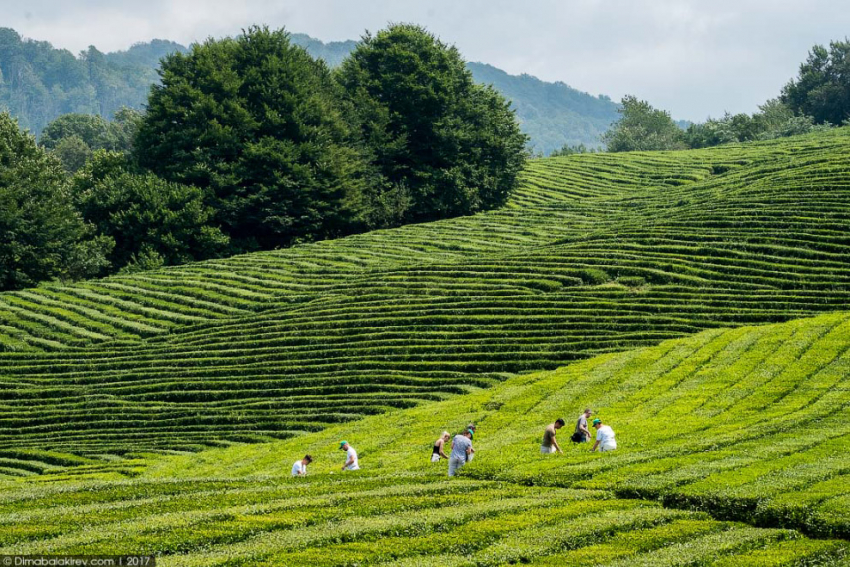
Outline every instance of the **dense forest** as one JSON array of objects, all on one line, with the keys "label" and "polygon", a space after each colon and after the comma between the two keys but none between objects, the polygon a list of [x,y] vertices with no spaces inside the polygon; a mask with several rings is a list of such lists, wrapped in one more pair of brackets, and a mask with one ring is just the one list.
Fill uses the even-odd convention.
[{"label": "dense forest", "polygon": [[91,46],[76,57],[69,51],[54,48],[49,42],[26,40],[12,29],[0,28],[0,109],[7,111],[18,120],[19,126],[39,135],[46,125],[59,116],[68,113],[95,114],[110,119],[123,107],[140,109],[146,100],[151,85],[158,80],[156,69],[159,59],[165,54],[186,49],[176,43],[159,40],[134,46],[126,51],[106,54]]},{"label": "dense forest", "polygon": [[[122,106],[140,110],[145,103],[151,85],[160,81],[156,70],[162,57],[175,52],[186,53],[188,48],[170,41],[160,40],[137,44],[124,51],[103,53],[92,47],[75,57],[70,51],[53,48],[48,42],[23,39],[14,29],[0,29],[0,110],[10,111],[22,127],[37,135],[55,118],[66,113],[96,114],[110,120]],[[605,96],[596,97],[571,88],[563,83],[548,83],[528,75],[514,76],[489,65],[471,62],[466,64],[478,83],[491,85],[513,103],[521,128],[530,138],[529,147],[536,152],[546,154],[565,145],[584,144],[591,148],[600,146],[600,137],[617,117],[618,105]],[[357,45],[355,41],[331,42],[325,43],[304,34],[290,34],[290,42],[306,49],[313,57],[322,59],[331,67],[338,67]]]},{"label": "dense forest", "polygon": [[[68,279],[147,269],[256,250],[270,249],[376,229],[470,214],[502,205],[515,188],[527,156],[526,141],[509,102],[492,87],[476,84],[460,53],[417,25],[395,25],[374,35],[366,34],[340,66],[332,68],[297,45],[285,31],[253,26],[238,36],[208,40],[185,51],[172,51],[160,59],[159,80],[150,90],[142,112],[121,106],[111,120],[87,112],[64,113],[44,127],[39,144],[5,111],[0,118],[0,290],[19,289],[53,278]],[[169,46],[150,43],[145,49],[122,53],[125,62],[150,60]]]}]

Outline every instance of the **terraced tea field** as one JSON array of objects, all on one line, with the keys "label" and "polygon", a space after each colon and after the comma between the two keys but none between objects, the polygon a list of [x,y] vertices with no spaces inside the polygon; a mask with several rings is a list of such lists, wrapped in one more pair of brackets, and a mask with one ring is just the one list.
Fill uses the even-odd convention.
[{"label": "terraced tea field", "polygon": [[[356,565],[481,567],[510,564],[640,566],[849,566],[850,553],[850,150],[848,129],[813,136],[691,152],[579,156],[533,161],[509,206],[484,214],[145,273],[0,295],[0,554],[152,553],[163,566]],[[542,429],[561,415],[570,423],[586,405],[616,430],[619,450],[601,455],[569,442],[570,425],[560,435],[565,455],[540,455]],[[442,430],[458,431],[472,420],[478,425],[475,459],[450,481],[443,466],[429,463],[431,445]],[[341,437],[359,449],[362,471],[341,474]],[[289,478],[291,463],[308,452],[315,456],[307,478]]]},{"label": "terraced tea field", "polygon": [[[477,423],[476,458],[463,469],[464,475],[482,480],[607,491],[624,498],[642,498],[662,502],[671,507],[704,509],[723,520],[749,521],[763,527],[795,528],[819,537],[850,537],[850,313],[837,313],[779,324],[710,331],[646,348],[594,357],[553,371],[516,376],[495,387],[432,404],[336,426],[308,436],[275,443],[211,450],[195,455],[162,459],[144,474],[159,477],[190,477],[285,474],[295,457],[308,452],[318,459],[311,471],[331,474],[341,462],[336,442],[343,437],[358,449],[362,469],[387,473],[430,471],[444,476],[445,465],[429,469],[430,446],[442,430],[458,431],[469,422]],[[539,455],[543,428],[560,416],[573,423],[581,409],[589,406],[616,431],[619,449],[611,454],[589,453],[589,446],[570,443],[571,426],[561,432],[565,455]]]},{"label": "terraced tea field", "polygon": [[194,450],[226,443],[284,438],[369,415],[493,386],[516,373],[553,368],[601,353],[617,352],[708,329],[783,321],[847,307],[850,296],[850,189],[850,135],[842,129],[817,136],[691,152],[572,156],[531,162],[522,188],[505,208],[489,213],[152,272],[0,295],[0,410],[0,454],[5,472],[23,474],[53,470],[79,458],[164,450]]},{"label": "terraced tea field", "polygon": [[[555,370],[513,377],[490,389],[329,428],[321,432],[278,442],[234,446],[188,455],[158,455],[136,460],[132,478],[105,465],[88,465],[0,485],[0,554],[151,553],[164,566],[353,565],[478,567],[515,564],[574,566],[847,566],[850,562],[850,314],[839,313],[773,325],[709,331],[642,349],[602,355]],[[617,431],[618,451],[599,454],[569,442],[562,429],[563,455],[541,455],[538,449],[543,427],[562,414],[570,420],[587,404]],[[445,479],[445,465],[429,463],[431,442],[445,428],[455,431],[471,420],[477,422],[476,456],[455,479]],[[342,454],[336,446],[342,436],[359,450],[361,471],[341,473]],[[308,451],[316,457],[305,478],[288,477],[290,464]]]},{"label": "terraced tea field", "polygon": [[[837,564],[847,554],[847,541],[808,539],[791,530],[754,528],[740,523],[716,521],[703,513],[666,509],[653,502],[617,499],[603,492],[532,488],[482,481],[425,479],[405,476],[379,479],[364,477],[344,481],[328,478],[297,482],[289,479],[116,484],[66,487],[61,493],[46,491],[27,501],[6,497],[0,503],[0,521],[15,517],[17,523],[1,535],[0,553],[98,553],[157,554],[157,565],[206,567],[243,565],[268,566],[307,564],[315,566],[374,565],[486,566],[519,563],[538,565],[778,565],[778,560],[813,565]],[[85,516],[87,524],[81,526],[78,517]]]}]

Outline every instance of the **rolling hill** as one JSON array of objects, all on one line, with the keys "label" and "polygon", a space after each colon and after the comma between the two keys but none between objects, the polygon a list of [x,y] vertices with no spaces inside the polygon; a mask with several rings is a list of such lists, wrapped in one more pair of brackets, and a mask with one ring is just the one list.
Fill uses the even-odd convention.
[{"label": "rolling hill", "polygon": [[577,359],[639,347],[709,329],[776,322],[846,308],[850,291],[847,129],[802,138],[689,152],[580,156],[534,161],[525,174],[524,186],[504,209],[467,217],[376,232],[275,251],[69,285],[52,285],[0,295],[0,374],[3,391],[0,450],[48,450],[85,456],[152,450],[195,450],[220,443],[283,438],[369,415],[492,386],[516,373],[556,368]]},{"label": "rolling hill", "polygon": [[[839,129],[802,137],[684,152],[581,155],[532,161],[509,205],[483,214],[149,272],[0,294],[0,554],[155,554],[159,565],[204,566],[291,565],[493,566],[506,564],[641,566],[850,566],[850,266],[849,129]],[[617,431],[618,451],[596,455],[560,435],[565,455],[540,455],[541,429],[559,416],[571,421],[587,405]],[[455,479],[445,479],[445,465],[429,463],[431,443],[444,428],[454,432],[475,421],[477,457]],[[359,449],[362,471],[341,473],[341,437]],[[289,478],[291,462],[309,452],[315,457],[307,478]]]},{"label": "rolling hill", "polygon": [[[39,482],[0,482],[0,554],[156,553],[158,564],[175,566],[256,565],[448,565],[472,567],[513,564],[635,566],[846,565],[850,557],[850,419],[850,314],[839,313],[774,325],[712,330],[647,348],[599,356],[552,371],[514,377],[492,388],[433,404],[365,419],[287,441],[214,449],[198,454],[137,458],[132,471],[101,465],[80,466],[41,476]],[[561,438],[565,455],[541,455],[537,449],[543,427],[562,414],[570,418],[588,403],[617,431],[618,451],[599,454]],[[462,469],[460,478],[445,480],[445,465],[428,463],[431,442],[445,428],[456,431],[472,419],[477,423],[476,458]],[[343,436],[359,449],[362,471],[340,474],[341,453],[335,449]],[[306,479],[287,477],[289,464],[309,451],[316,459]]]}]

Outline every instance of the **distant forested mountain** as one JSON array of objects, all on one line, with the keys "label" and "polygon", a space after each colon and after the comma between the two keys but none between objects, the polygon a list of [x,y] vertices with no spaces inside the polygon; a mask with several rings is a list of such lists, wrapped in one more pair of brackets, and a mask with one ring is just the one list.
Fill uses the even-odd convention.
[{"label": "distant forested mountain", "polygon": [[548,153],[565,145],[576,145],[583,144],[590,147],[597,147],[601,145],[600,137],[618,117],[619,105],[604,95],[597,97],[575,89],[562,82],[549,83],[527,74],[515,76],[490,65],[481,63],[469,63],[468,66],[477,82],[492,85],[513,103],[523,131],[531,137],[531,145],[534,150]]},{"label": "distant forested mountain", "polygon": [[148,43],[143,43],[135,44],[125,51],[119,51],[106,54],[106,58],[111,63],[126,68],[131,68],[138,66],[156,70],[162,57],[174,52],[187,52],[188,48],[178,43],[172,41],[155,39]]},{"label": "distant forested mountain", "polygon": [[304,34],[293,33],[290,37],[292,42],[303,47],[315,58],[322,58],[330,67],[335,67],[341,64],[342,62],[355,47],[358,42],[351,40],[325,43],[320,40],[316,39]]},{"label": "distant forested mountain", "polygon": [[9,111],[18,121],[21,126],[37,134],[57,116],[69,113],[97,114],[109,118],[123,106],[140,109],[146,100],[151,84],[159,79],[155,69],[160,57],[166,53],[185,48],[175,43],[161,40],[134,46],[125,51],[107,54],[90,47],[76,56],[67,50],[54,48],[50,43],[24,39],[13,29],[0,28],[0,109]]},{"label": "distant forested mountain", "polygon": [[[619,105],[606,96],[596,97],[570,87],[562,82],[550,83],[526,74],[515,76],[488,64],[471,62],[467,65],[477,82],[492,85],[507,98],[512,101],[523,131],[530,136],[532,149],[547,154],[566,145],[584,144],[589,147],[597,147],[601,145],[600,137],[618,117]],[[331,66],[339,65],[356,45],[356,41],[333,42],[325,43],[304,34],[293,34],[291,38],[293,42],[304,47],[312,56],[324,59]]]},{"label": "distant forested mountain", "polygon": [[[151,84],[158,81],[157,70],[160,58],[174,51],[187,51],[186,47],[171,41],[156,39],[148,43],[137,44],[124,51],[102,53],[92,46],[76,56],[67,50],[55,48],[48,42],[25,39],[12,29],[0,27],[0,110],[7,110],[17,118],[21,127],[39,134],[47,124],[60,115],[70,113],[97,114],[109,119],[123,106],[141,109],[146,102]],[[510,75],[490,65],[479,63],[468,63],[476,81],[492,85],[514,103],[523,131],[531,137],[531,146],[535,151],[548,153],[566,144],[596,146],[600,145],[600,136],[617,117],[618,105],[605,96],[596,97],[574,89],[563,83],[547,83],[529,75]],[[291,40],[332,66],[339,65],[356,45],[356,41],[324,42],[303,34],[292,34]]]}]

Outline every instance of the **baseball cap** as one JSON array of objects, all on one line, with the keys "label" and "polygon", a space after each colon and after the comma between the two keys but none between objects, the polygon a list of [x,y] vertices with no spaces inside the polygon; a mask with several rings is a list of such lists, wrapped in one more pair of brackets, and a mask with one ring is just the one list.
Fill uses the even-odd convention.
[{"label": "baseball cap", "polygon": [[601,423],[602,423],[601,419],[597,419],[599,418],[592,420],[592,424],[595,425]]},{"label": "baseball cap", "polygon": [[340,441],[339,447],[341,448],[348,443],[347,441],[343,440],[344,441]]}]

